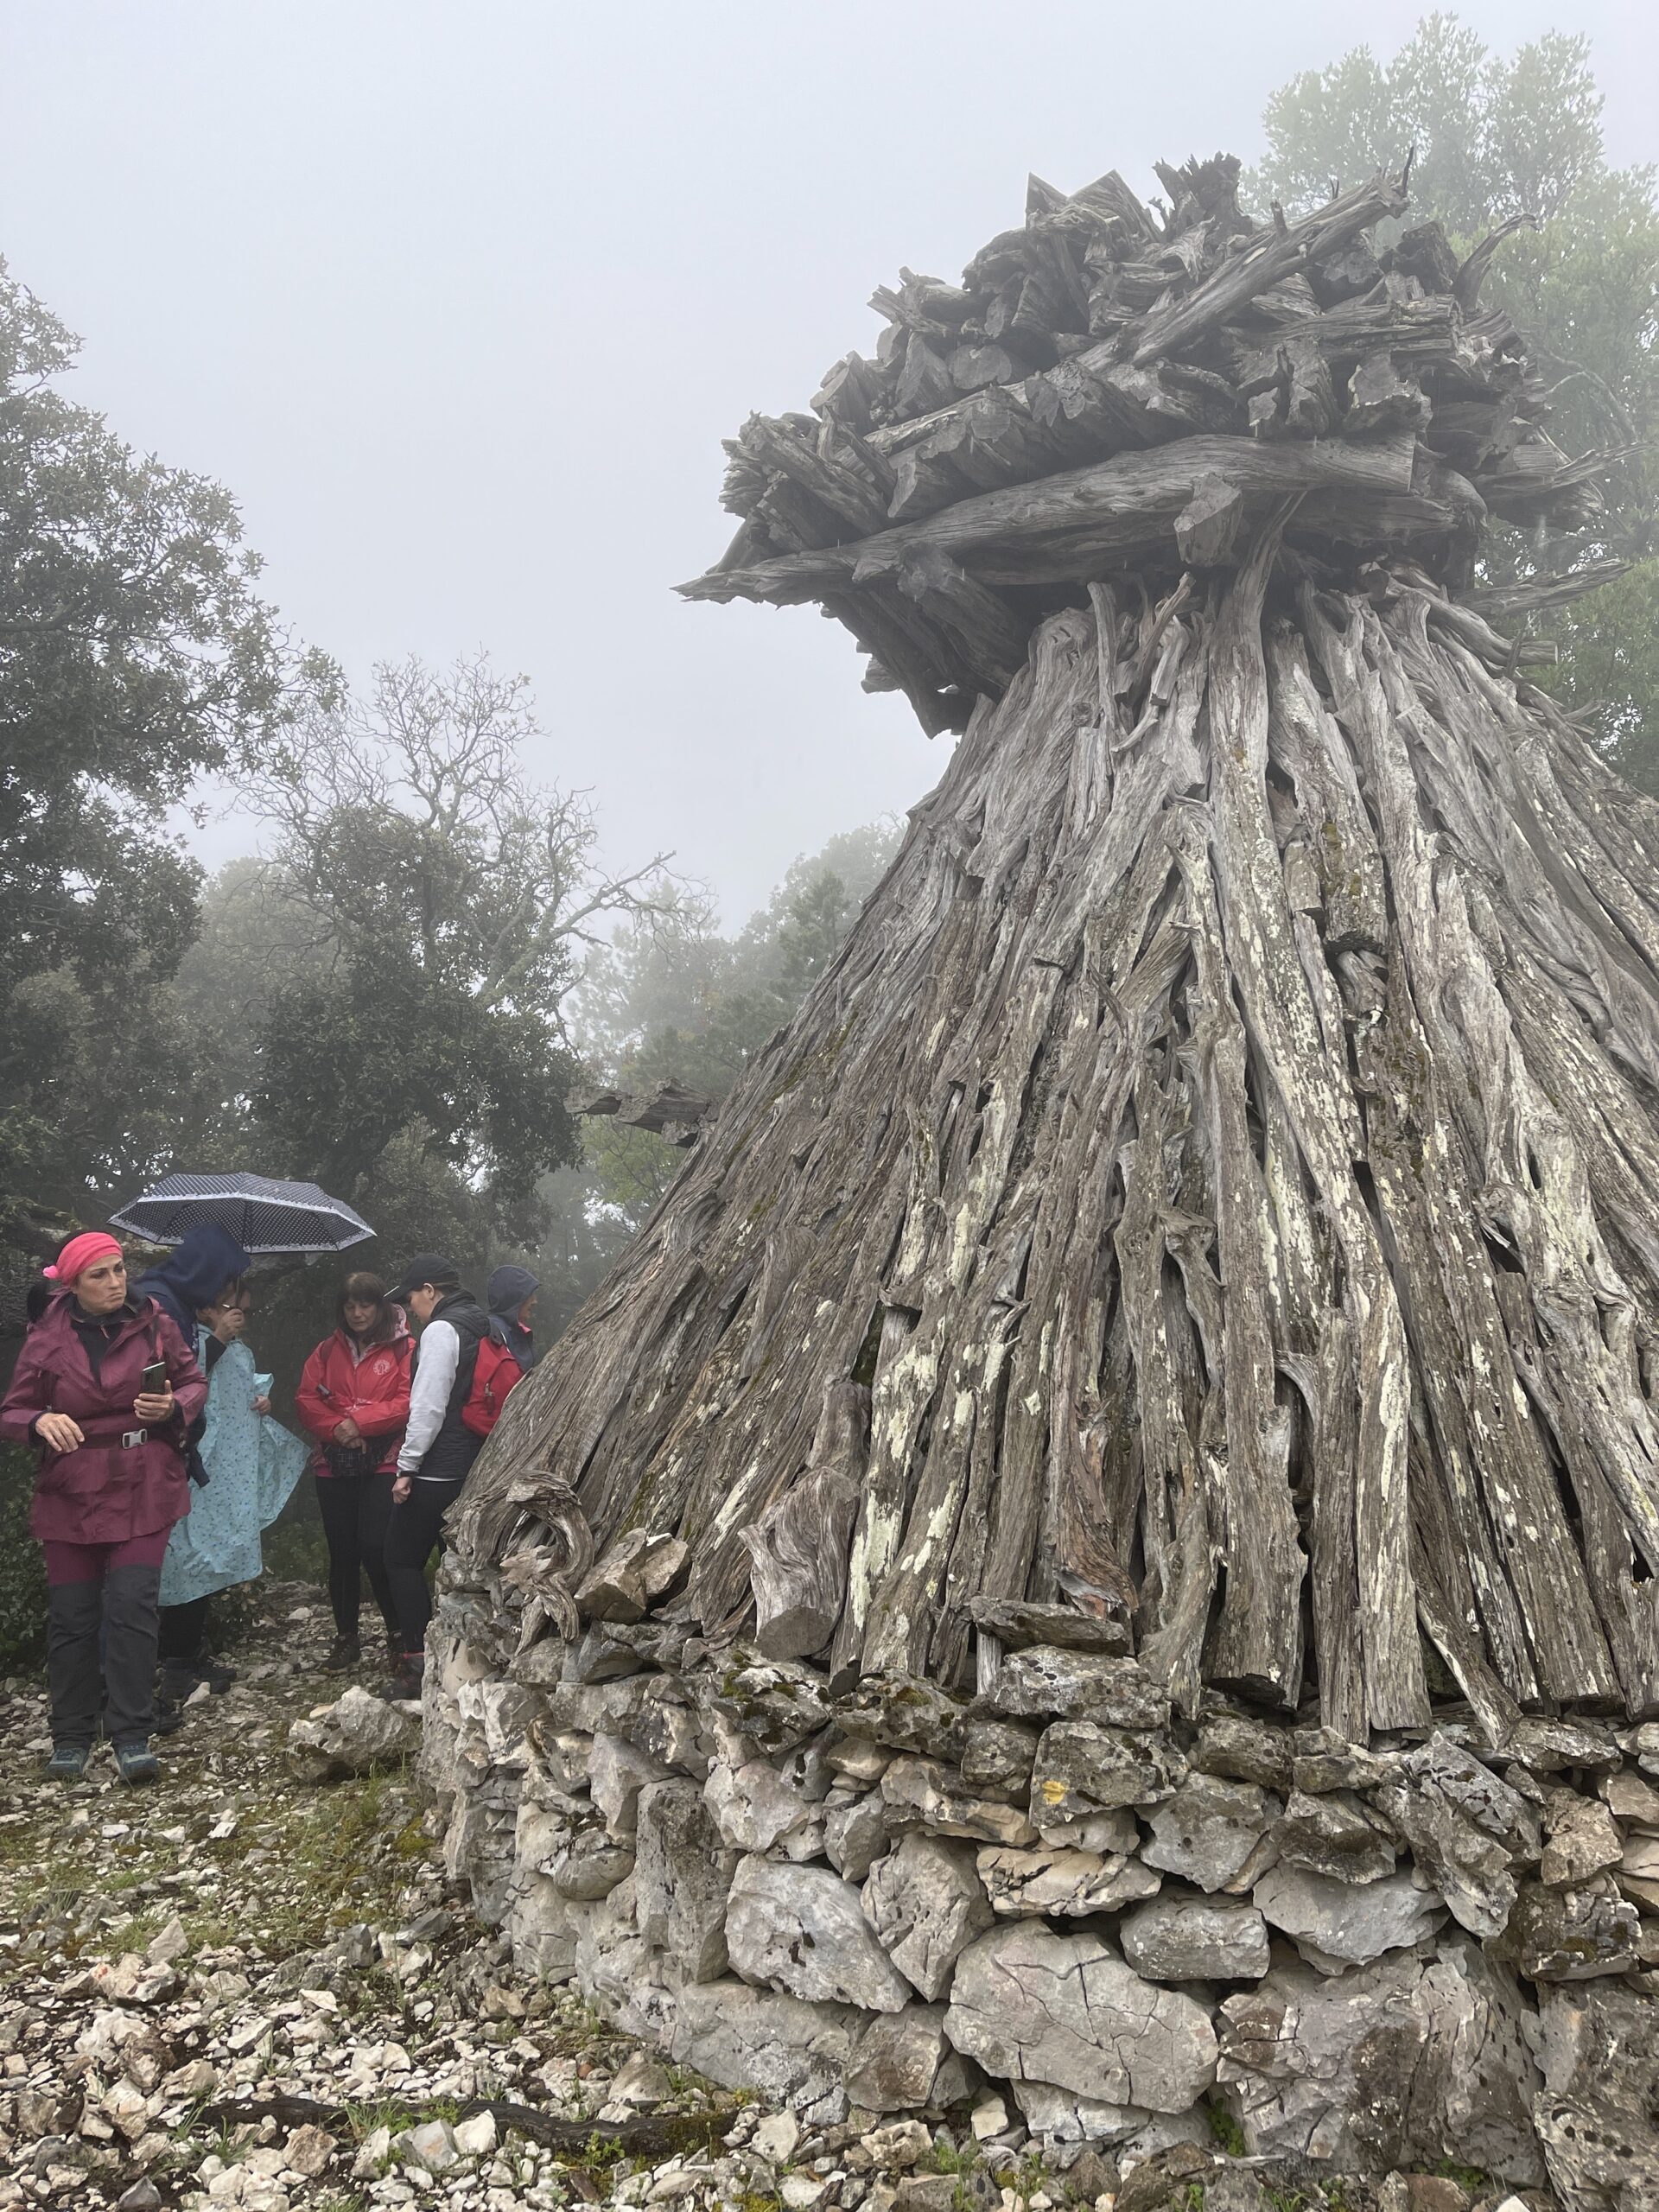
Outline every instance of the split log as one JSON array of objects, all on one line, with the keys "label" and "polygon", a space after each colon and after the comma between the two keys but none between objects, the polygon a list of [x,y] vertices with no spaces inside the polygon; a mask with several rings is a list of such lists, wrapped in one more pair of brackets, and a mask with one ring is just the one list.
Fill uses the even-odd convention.
[{"label": "split log", "polygon": [[1214,479],[1238,493],[1253,523],[1288,497],[1300,500],[1295,520],[1355,545],[1442,539],[1476,514],[1478,505],[1453,478],[1414,484],[1414,443],[1408,437],[1353,446],[1324,441],[1265,447],[1248,440],[1198,437],[961,501],[940,514],[851,544],[802,551],[741,571],[715,572],[678,588],[686,598],[723,602],[738,598],[788,605],[835,590],[861,569],[880,575],[913,548],[941,550],[988,586],[1015,586],[1064,581],[1077,575],[1171,560],[1175,552],[1174,524],[1203,481]]}]

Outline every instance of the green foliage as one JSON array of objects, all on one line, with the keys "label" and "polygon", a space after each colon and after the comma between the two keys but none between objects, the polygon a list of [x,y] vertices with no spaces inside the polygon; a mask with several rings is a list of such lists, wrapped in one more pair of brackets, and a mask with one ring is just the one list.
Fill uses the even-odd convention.
[{"label": "green foliage", "polygon": [[1249,182],[1259,204],[1274,198],[1297,213],[1380,168],[1396,172],[1414,147],[1411,221],[1438,218],[1460,253],[1510,216],[1533,216],[1542,227],[1521,229],[1499,247],[1480,297],[1512,316],[1551,395],[1551,435],[1573,453],[1599,448],[1620,454],[1602,477],[1609,512],[1597,532],[1551,543],[1495,530],[1484,556],[1492,578],[1554,573],[1609,553],[1644,565],[1535,625],[1557,641],[1561,662],[1541,680],[1583,722],[1618,768],[1642,789],[1659,793],[1659,579],[1652,564],[1659,543],[1659,217],[1653,168],[1610,168],[1602,150],[1601,105],[1585,38],[1550,34],[1503,58],[1450,14],[1434,13],[1388,62],[1359,47],[1325,70],[1303,73],[1272,95],[1264,115],[1268,156]]},{"label": "green foliage", "polygon": [[1391,60],[1380,63],[1367,47],[1356,48],[1326,69],[1301,73],[1271,95],[1263,115],[1268,154],[1251,181],[1257,196],[1297,213],[1328,199],[1334,181],[1348,187],[1380,170],[1397,173],[1414,148],[1413,198],[1459,232],[1475,232],[1514,213],[1554,217],[1586,181],[1604,172],[1599,97],[1590,72],[1588,40],[1550,32],[1507,60],[1492,54],[1452,13],[1437,11],[1424,18]]},{"label": "green foliage", "polygon": [[262,783],[258,802],[282,834],[269,887],[296,924],[308,923],[315,956],[270,989],[255,1020],[250,1090],[255,1120],[284,1160],[360,1204],[384,1185],[395,1145],[448,1167],[488,1230],[523,1241],[543,1225],[537,1184],[578,1154],[566,1102],[578,1065],[564,1031],[563,1007],[597,923],[611,912],[651,911],[660,861],[621,879],[593,872],[594,820],[580,798],[528,782],[520,755],[539,734],[524,679],[498,677],[480,656],[439,677],[416,661],[378,668],[369,701],[322,701],[296,728],[276,773]]},{"label": "green foliage", "polygon": [[1205,2107],[1206,2121],[1211,2138],[1220,2150],[1230,2156],[1240,2157],[1246,2155],[1248,2145],[1243,2130],[1236,2118],[1225,2106],[1217,2102],[1211,2102]]},{"label": "green foliage", "polygon": [[[831,838],[817,855],[797,858],[769,902],[731,939],[719,933],[713,901],[707,894],[683,893],[649,918],[626,926],[585,978],[578,1001],[578,1020],[589,1065],[603,1081],[638,1093],[670,1083],[723,1098],[754,1055],[791,1015],[830,963],[898,848],[899,825],[888,819]],[[583,1147],[598,1198],[631,1228],[645,1219],[683,1165],[684,1155],[658,1137],[597,1117],[586,1124]]]},{"label": "green foliage", "polygon": [[[64,1216],[87,1209],[90,1192],[147,1172],[165,1141],[168,1094],[182,1069],[184,1039],[159,1001],[194,930],[199,870],[162,819],[201,775],[267,750],[280,739],[299,671],[255,585],[259,563],[242,544],[239,518],[228,493],[205,479],[137,455],[95,414],[65,397],[59,385],[74,362],[78,341],[0,263],[0,726],[6,733],[6,771],[0,779],[0,1238],[29,1244]],[[315,663],[309,677],[326,693],[328,671]]]},{"label": "green foliage", "polygon": [[0,1446],[0,1671],[35,1666],[43,1656],[45,1645],[46,1586],[40,1548],[29,1535],[29,1511],[34,1487],[35,1454],[12,1446]]},{"label": "green foliage", "polygon": [[1634,567],[1627,575],[1590,594],[1556,616],[1551,626],[1561,655],[1558,667],[1535,671],[1534,679],[1578,717],[1614,767],[1638,789],[1659,798],[1659,559],[1650,559]]}]

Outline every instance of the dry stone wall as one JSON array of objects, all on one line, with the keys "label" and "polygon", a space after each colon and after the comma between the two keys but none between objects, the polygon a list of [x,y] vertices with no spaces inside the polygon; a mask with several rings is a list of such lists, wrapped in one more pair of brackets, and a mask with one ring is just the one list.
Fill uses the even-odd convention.
[{"label": "dry stone wall", "polygon": [[1043,1642],[1046,1608],[1023,1607],[1018,1648],[983,1637],[979,1694],[961,1699],[903,1675],[867,1676],[842,1696],[821,1669],[710,1649],[684,1627],[648,1617],[515,1646],[519,1625],[449,1557],[427,1669],[423,1770],[447,1813],[447,1864],[527,1967],[578,1986],[608,2019],[715,2081],[787,2100],[813,2121],[940,2110],[991,2085],[1053,2155],[1089,2142],[1131,2156],[1211,2137],[1224,2110],[1251,2152],[1372,2172],[1449,2158],[1522,2186],[1548,2183],[1570,2207],[1632,2212],[1659,2188],[1659,1725],[1524,1718],[1493,1743],[1462,1707],[1360,1749],[1317,1727],[1265,1721],[1211,1694],[1189,1724],[1132,1657]]}]

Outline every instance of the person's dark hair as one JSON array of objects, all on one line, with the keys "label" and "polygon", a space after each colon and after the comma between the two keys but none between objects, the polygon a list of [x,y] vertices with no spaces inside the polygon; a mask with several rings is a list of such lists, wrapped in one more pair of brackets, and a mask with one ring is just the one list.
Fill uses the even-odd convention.
[{"label": "person's dark hair", "polygon": [[397,1310],[388,1300],[384,1279],[371,1271],[356,1271],[347,1275],[341,1287],[336,1313],[337,1325],[349,1335],[351,1332],[345,1315],[347,1299],[372,1300],[378,1306],[377,1319],[365,1340],[372,1344],[382,1344],[391,1341],[397,1333]]}]

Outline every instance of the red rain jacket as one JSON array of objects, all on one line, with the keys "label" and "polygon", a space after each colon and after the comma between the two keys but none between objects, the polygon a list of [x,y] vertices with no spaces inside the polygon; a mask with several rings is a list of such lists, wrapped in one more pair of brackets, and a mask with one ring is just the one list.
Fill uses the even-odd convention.
[{"label": "red rain jacket", "polygon": [[348,1332],[338,1328],[314,1350],[305,1363],[296,1399],[300,1421],[319,1444],[311,1465],[319,1478],[330,1478],[332,1473],[321,1446],[332,1440],[337,1425],[350,1415],[366,1440],[385,1440],[385,1451],[376,1465],[380,1471],[393,1469],[409,1414],[412,1343],[405,1325],[390,1343],[372,1347],[359,1357]]},{"label": "red rain jacket", "polygon": [[[203,1409],[207,1382],[172,1319],[149,1298],[117,1317],[122,1325],[105,1346],[96,1374],[82,1333],[72,1319],[73,1291],[55,1295],[41,1318],[29,1329],[0,1410],[0,1437],[18,1443],[35,1442],[41,1455],[29,1523],[34,1535],[44,1541],[98,1545],[120,1542],[168,1528],[190,1510],[185,1432]],[[133,1409],[145,1366],[159,1357],[165,1362],[175,1399],[175,1414],[164,1428],[140,1432]],[[65,1453],[52,1452],[30,1435],[35,1419],[48,1410],[74,1418],[86,1439],[81,1448]],[[143,1433],[143,1443],[124,1444],[124,1435]]]}]

